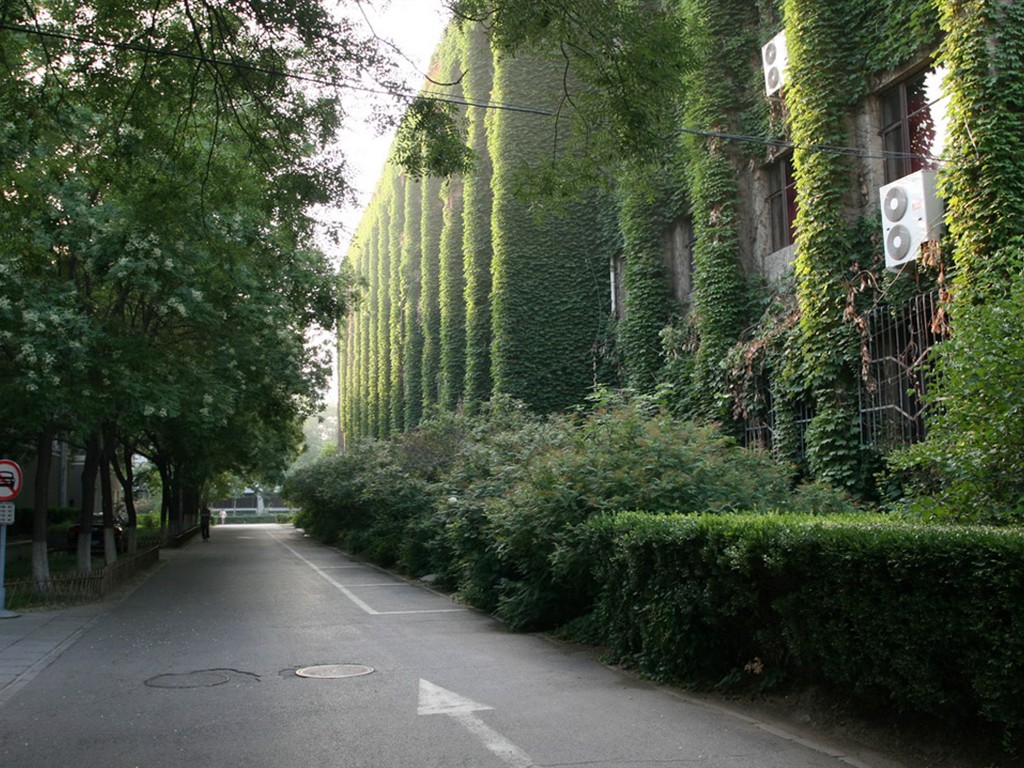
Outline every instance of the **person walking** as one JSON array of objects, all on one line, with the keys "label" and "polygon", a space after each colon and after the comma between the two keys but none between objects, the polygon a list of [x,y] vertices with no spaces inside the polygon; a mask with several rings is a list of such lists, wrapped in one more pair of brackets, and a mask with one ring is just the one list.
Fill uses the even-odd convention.
[{"label": "person walking", "polygon": [[201,509],[200,522],[201,533],[203,541],[209,540],[210,536],[211,510],[206,505]]},{"label": "person walking", "polygon": [[221,525],[225,524],[226,520],[227,514],[226,510],[222,509],[219,513],[220,523]]}]

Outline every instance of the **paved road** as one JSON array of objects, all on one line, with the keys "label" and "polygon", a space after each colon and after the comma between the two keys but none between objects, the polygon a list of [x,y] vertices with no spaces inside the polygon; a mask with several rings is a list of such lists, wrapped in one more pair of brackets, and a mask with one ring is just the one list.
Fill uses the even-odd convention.
[{"label": "paved road", "polygon": [[644,682],[595,662],[589,653],[561,646],[542,637],[509,633],[499,623],[416,584],[412,584],[318,544],[288,526],[215,526],[211,540],[166,553],[156,572],[122,600],[96,613],[71,637],[0,694],[0,766],[7,768],[219,768],[311,768],[519,768],[538,767],[628,768],[708,766],[712,768],[891,768],[891,762],[800,738]]}]

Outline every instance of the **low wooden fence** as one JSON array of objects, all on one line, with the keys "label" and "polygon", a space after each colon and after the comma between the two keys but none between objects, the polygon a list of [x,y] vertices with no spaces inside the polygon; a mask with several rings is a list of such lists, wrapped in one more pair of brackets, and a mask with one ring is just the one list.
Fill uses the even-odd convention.
[{"label": "low wooden fence", "polygon": [[33,578],[5,582],[6,608],[14,610],[25,607],[63,606],[101,599],[112,589],[129,581],[132,577],[157,563],[159,559],[159,546],[152,546],[138,550],[134,556],[127,556],[86,576],[61,574],[51,578],[44,589],[40,589]]}]

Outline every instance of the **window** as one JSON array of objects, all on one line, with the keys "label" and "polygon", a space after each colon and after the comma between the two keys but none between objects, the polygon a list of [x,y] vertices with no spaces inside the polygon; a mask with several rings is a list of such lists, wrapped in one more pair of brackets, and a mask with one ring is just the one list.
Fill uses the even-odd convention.
[{"label": "window", "polygon": [[882,127],[881,132],[885,169],[885,182],[889,183],[919,170],[937,168],[937,159],[941,154],[945,140],[945,104],[940,88],[943,70],[929,70],[920,73],[881,94],[880,100]]},{"label": "window", "polygon": [[796,197],[796,188],[791,155],[787,155],[776,160],[768,166],[769,186],[768,200],[771,232],[772,251],[777,251],[793,244],[795,236],[795,222],[797,206]]},{"label": "window", "polygon": [[692,220],[688,215],[684,215],[671,224],[662,234],[662,247],[669,284],[670,294],[680,307],[687,307],[691,301],[692,281],[694,271],[693,256],[695,240]]}]

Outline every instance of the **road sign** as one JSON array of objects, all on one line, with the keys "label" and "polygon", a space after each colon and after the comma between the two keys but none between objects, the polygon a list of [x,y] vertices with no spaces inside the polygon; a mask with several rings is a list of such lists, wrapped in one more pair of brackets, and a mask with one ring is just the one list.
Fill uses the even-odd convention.
[{"label": "road sign", "polygon": [[21,491],[23,478],[22,471],[19,465],[13,461],[5,459],[0,460],[0,502],[7,501],[11,501],[17,497]]},{"label": "road sign", "polygon": [[0,502],[0,525],[10,525],[14,523],[15,519],[15,512],[16,508],[14,502]]}]

